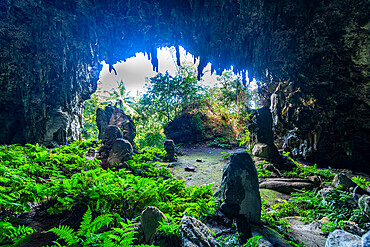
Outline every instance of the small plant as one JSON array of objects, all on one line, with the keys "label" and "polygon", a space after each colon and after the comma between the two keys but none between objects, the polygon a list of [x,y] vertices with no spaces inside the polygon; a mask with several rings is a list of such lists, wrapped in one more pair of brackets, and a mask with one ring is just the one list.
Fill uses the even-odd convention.
[{"label": "small plant", "polygon": [[363,189],[365,190],[370,187],[370,182],[368,181],[364,178],[359,176],[356,176],[351,178],[353,182],[354,182]]},{"label": "small plant", "polygon": [[225,152],[221,152],[223,159],[228,159],[231,155],[231,153]]},{"label": "small plant", "polygon": [[[131,220],[127,224],[120,220],[119,215],[105,214],[97,216],[93,221],[92,218],[92,213],[89,207],[83,217],[83,220],[78,230],[74,231],[73,229],[68,226],[62,225],[51,229],[47,232],[52,232],[56,234],[59,238],[64,240],[68,246],[129,246],[133,243],[134,239],[134,229]],[[113,221],[114,219],[118,220],[121,227],[119,228],[112,228],[111,230],[107,228]],[[54,242],[57,244],[60,246],[58,242]]]},{"label": "small plant", "polygon": [[179,228],[179,224],[175,223],[175,221],[169,217],[168,216],[166,221],[166,219],[163,219],[160,223],[159,221],[160,226],[157,229],[157,231],[163,232],[165,235],[170,236],[180,236]]},{"label": "small plant", "polygon": [[10,222],[0,222],[0,244],[5,247],[8,246],[18,246],[22,243],[26,241],[30,235],[34,234],[34,230],[30,227],[26,227],[28,226],[21,225],[17,227],[13,226]]}]

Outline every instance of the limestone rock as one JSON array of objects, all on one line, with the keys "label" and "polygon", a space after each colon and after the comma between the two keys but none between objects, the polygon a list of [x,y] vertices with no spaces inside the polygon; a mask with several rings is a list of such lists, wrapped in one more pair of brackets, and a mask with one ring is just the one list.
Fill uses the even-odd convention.
[{"label": "limestone rock", "polygon": [[370,247],[370,231],[368,232],[362,236],[361,240],[362,246],[363,247]]},{"label": "limestone rock", "polygon": [[267,144],[262,143],[258,143],[253,147],[252,154],[255,156],[263,158],[272,160],[273,159],[277,156],[279,155],[277,150],[275,146],[271,146]]},{"label": "limestone rock", "polygon": [[356,194],[362,194],[360,195],[366,194],[368,193],[361,188],[349,178],[346,175],[342,174],[337,174],[334,178],[332,182],[332,185],[335,187],[341,187],[345,190],[348,191],[354,190],[352,189],[356,188]]},{"label": "limestone rock", "polygon": [[123,136],[121,131],[117,126],[113,125],[108,125],[105,129],[103,133],[102,143],[105,145],[109,145],[110,146],[115,142],[117,138],[122,138]]},{"label": "limestone rock", "polygon": [[129,141],[121,138],[117,138],[115,142],[113,144],[109,154],[108,161],[109,164],[113,165],[117,163],[122,163],[126,161],[130,160],[133,152],[133,149]]},{"label": "limestone rock", "polygon": [[323,234],[322,229],[321,231],[322,224],[321,224],[317,222],[313,222],[309,224],[306,224],[302,221],[301,221],[299,217],[288,217],[289,225],[289,229],[291,230],[287,233],[290,237],[294,239],[300,243],[304,244],[305,247],[311,247],[324,246],[326,241],[326,239]]},{"label": "limestone rock", "polygon": [[214,238],[211,232],[207,226],[195,218],[184,215],[181,221],[181,222],[179,230],[181,234],[182,242],[182,246],[185,247],[218,247],[219,245],[215,239]]},{"label": "limestone rock", "polygon": [[361,209],[365,214],[367,219],[370,219],[370,196],[366,195],[362,195],[358,201],[358,204]]},{"label": "limestone rock", "polygon": [[134,138],[136,137],[136,127],[133,121],[129,115],[125,114],[123,110],[116,107],[107,106],[104,110],[100,108],[97,109],[96,116],[96,120],[99,131],[99,139],[106,139],[106,134],[105,134],[107,126],[115,126],[119,128],[123,136],[116,138],[122,138],[128,140],[136,151],[136,146],[134,142]]},{"label": "limestone rock", "polygon": [[313,181],[307,179],[293,178],[268,178],[270,179],[266,179],[260,184],[260,188],[274,190],[282,193],[289,194],[296,191],[297,189],[300,190],[304,189],[308,190],[312,189],[316,186]]},{"label": "limestone rock", "polygon": [[248,219],[248,223],[256,224],[260,224],[261,208],[261,199],[258,184],[258,178],[256,169],[251,158],[247,152],[233,153],[229,158],[229,162],[225,165],[222,179],[220,187],[220,197],[224,200],[220,207],[221,211],[230,218],[234,218],[240,215],[244,215]]},{"label": "limestone rock", "polygon": [[151,206],[149,206],[142,212],[141,217],[141,226],[143,231],[145,243],[149,244],[153,243],[157,227],[159,226],[159,222],[163,221],[163,219],[166,219],[165,215],[159,210],[155,207]]},{"label": "limestone rock", "polygon": [[266,163],[268,164],[263,165],[263,169],[271,172],[272,173],[271,176],[274,177],[281,177],[280,171],[272,164],[270,163]]},{"label": "limestone rock", "polygon": [[175,151],[175,145],[173,141],[174,140],[166,140],[164,144],[164,149],[165,149],[167,154],[166,155],[164,159],[166,161],[170,162],[174,161]]},{"label": "limestone rock", "polygon": [[326,247],[362,247],[361,240],[359,236],[352,234],[342,230],[335,230],[334,232],[330,233],[326,241],[325,246]]},{"label": "limestone rock", "polygon": [[359,225],[354,222],[350,221],[342,221],[342,229],[347,232],[360,236],[364,235],[366,232],[366,231],[358,226]]}]

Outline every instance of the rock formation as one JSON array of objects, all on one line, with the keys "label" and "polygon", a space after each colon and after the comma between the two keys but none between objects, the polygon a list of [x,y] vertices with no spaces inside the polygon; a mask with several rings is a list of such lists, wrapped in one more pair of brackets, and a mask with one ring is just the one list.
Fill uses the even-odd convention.
[{"label": "rock formation", "polygon": [[118,137],[128,140],[136,151],[136,145],[134,139],[136,136],[136,127],[133,121],[130,116],[125,114],[123,110],[115,107],[107,106],[104,110],[100,108],[97,109],[96,116],[96,120],[99,131],[99,139],[103,139],[104,131],[106,131],[106,127],[109,125],[116,126],[119,128],[122,133],[122,137]]},{"label": "rock formation", "polygon": [[179,230],[181,234],[182,241],[182,245],[180,246],[187,247],[218,247],[220,246],[215,239],[212,234],[212,233],[208,227],[204,224],[195,218],[184,215],[181,221],[180,227]]},{"label": "rock formation", "polygon": [[261,199],[259,189],[257,170],[256,169],[253,161],[247,152],[233,153],[229,158],[229,162],[225,165],[222,179],[219,191],[219,196],[223,203],[220,206],[220,210],[228,217],[235,220],[238,231],[241,235],[239,239],[243,245],[247,238],[251,237],[251,224],[258,225],[260,224],[261,210]]},{"label": "rock formation", "polygon": [[261,98],[273,114],[274,131],[280,148],[308,161],[336,166],[348,166],[356,163],[356,168],[368,171],[370,142],[369,134],[369,28],[368,11],[370,4],[368,0],[298,1],[291,0],[281,1],[253,0],[232,1],[194,0],[169,1],[165,0],[131,1],[119,1],[115,0],[97,1],[88,0],[46,1],[5,0],[0,3],[0,87],[2,94],[0,100],[0,143],[55,142],[62,144],[79,138],[83,103],[95,91],[102,60],[114,71],[113,64],[132,56],[137,52],[149,52],[154,69],[159,68],[155,48],[167,45],[181,45],[194,55],[201,57],[199,72],[211,60],[213,69],[219,72],[233,64],[235,71],[246,70],[259,81]]},{"label": "rock formation", "polygon": [[175,145],[173,141],[174,140],[166,140],[164,144],[164,148],[166,152],[166,156],[165,156],[164,160],[170,162],[174,161],[175,153]]}]

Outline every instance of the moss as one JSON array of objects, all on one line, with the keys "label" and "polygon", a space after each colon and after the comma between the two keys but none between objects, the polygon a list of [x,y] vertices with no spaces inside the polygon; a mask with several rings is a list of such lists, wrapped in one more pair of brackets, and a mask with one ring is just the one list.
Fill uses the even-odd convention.
[{"label": "moss", "polygon": [[273,190],[267,189],[260,189],[261,199],[262,201],[265,200],[267,201],[267,206],[270,206],[280,200],[286,197],[288,197],[287,196],[283,194]]}]

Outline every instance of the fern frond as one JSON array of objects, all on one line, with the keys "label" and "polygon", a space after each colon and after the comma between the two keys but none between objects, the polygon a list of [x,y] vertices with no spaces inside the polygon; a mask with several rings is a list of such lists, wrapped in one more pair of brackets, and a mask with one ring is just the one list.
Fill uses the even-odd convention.
[{"label": "fern frond", "polygon": [[112,222],[113,218],[111,214],[104,214],[106,215],[101,215],[97,216],[91,224],[91,233],[95,233],[95,231],[96,231],[103,227],[103,226],[107,226]]},{"label": "fern frond", "polygon": [[90,227],[91,226],[92,214],[90,207],[88,207],[88,208],[84,215],[83,216],[81,224],[77,232],[77,235],[80,236],[87,235],[89,234],[88,230]]},{"label": "fern frond", "polygon": [[58,236],[59,238],[64,240],[67,242],[68,246],[74,245],[74,244],[78,243],[78,238],[77,240],[73,232],[73,229],[68,226],[60,225],[59,227],[55,227],[51,229],[48,231],[46,232],[52,232]]}]

